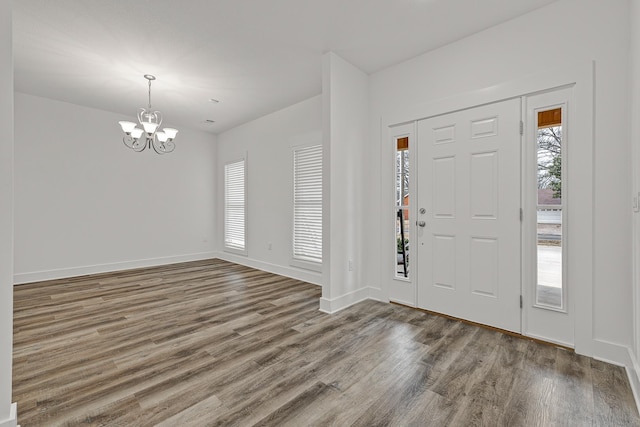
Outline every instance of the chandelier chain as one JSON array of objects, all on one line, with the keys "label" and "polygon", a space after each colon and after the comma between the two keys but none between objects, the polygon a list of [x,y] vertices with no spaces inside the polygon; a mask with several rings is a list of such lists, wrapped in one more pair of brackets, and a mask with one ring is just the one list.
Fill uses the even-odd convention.
[{"label": "chandelier chain", "polygon": [[148,81],[148,108],[150,112],[151,110],[151,84],[152,80],[150,78]]}]

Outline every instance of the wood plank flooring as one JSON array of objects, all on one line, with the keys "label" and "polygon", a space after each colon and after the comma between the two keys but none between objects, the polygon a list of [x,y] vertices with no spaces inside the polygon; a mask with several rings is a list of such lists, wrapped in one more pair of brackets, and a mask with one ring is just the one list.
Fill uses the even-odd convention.
[{"label": "wood plank flooring", "polygon": [[198,262],[15,286],[13,399],[18,403],[19,422],[23,427],[63,425],[164,426],[469,426],[476,425],[499,426],[609,426],[640,425],[639,418],[624,369],[555,348],[404,307],[370,301],[363,302],[332,316],[317,311],[320,287],[218,260]]}]

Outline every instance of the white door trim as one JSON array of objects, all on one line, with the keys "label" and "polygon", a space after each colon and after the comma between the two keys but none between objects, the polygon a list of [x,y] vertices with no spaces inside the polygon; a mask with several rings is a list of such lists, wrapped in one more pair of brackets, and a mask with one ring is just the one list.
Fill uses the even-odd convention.
[{"label": "white door trim", "polygon": [[[569,219],[571,226],[567,239],[571,241],[573,250],[568,256],[568,274],[573,283],[580,283],[579,287],[574,286],[573,292],[575,315],[575,351],[580,354],[593,356],[598,342],[593,338],[594,222],[594,127],[594,83],[595,65],[593,61],[585,61],[569,67],[564,67],[502,83],[491,87],[413,106],[404,106],[400,111],[382,116],[381,121],[383,130],[393,126],[477,106],[574,85],[574,96],[575,108],[571,109],[571,119],[573,140],[580,141],[580,148],[571,150],[572,180],[581,184],[572,188],[568,211],[574,213]],[[386,140],[387,132],[382,132],[381,139]],[[381,265],[385,265],[386,259],[380,259]],[[388,223],[385,217],[381,227]],[[390,286],[384,281],[381,286]]]}]

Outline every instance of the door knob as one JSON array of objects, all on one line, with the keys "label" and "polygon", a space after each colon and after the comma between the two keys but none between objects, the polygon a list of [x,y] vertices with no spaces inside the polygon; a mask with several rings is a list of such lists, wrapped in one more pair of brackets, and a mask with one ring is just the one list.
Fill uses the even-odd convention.
[{"label": "door knob", "polygon": [[421,227],[425,227],[426,223],[425,221],[417,221],[417,225]]}]

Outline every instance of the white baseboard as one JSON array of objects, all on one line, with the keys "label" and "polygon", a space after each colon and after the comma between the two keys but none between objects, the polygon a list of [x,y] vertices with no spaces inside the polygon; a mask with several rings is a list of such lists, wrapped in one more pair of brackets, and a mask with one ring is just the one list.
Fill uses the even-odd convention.
[{"label": "white baseboard", "polygon": [[369,299],[371,299],[377,301],[388,303],[390,301],[389,300],[385,298],[381,289],[379,288],[369,287]]},{"label": "white baseboard", "polygon": [[626,346],[602,340],[594,339],[593,342],[593,354],[591,355],[594,359],[615,365],[625,367],[632,366],[633,363],[630,354],[629,348]]},{"label": "white baseboard", "polygon": [[640,380],[638,376],[640,373],[640,367],[632,351],[629,347],[614,343],[608,342],[603,340],[593,339],[593,349],[594,353],[592,357],[595,359],[615,365],[621,366],[625,368],[632,391],[636,405],[636,408],[640,410]]},{"label": "white baseboard", "polygon": [[0,420],[0,427],[18,427],[17,420],[17,404],[13,402],[10,409],[9,418],[5,420]]},{"label": "white baseboard", "polygon": [[330,314],[333,314],[355,304],[370,298],[370,288],[366,287],[345,294],[336,298],[329,299],[324,297],[320,299],[320,311]]},{"label": "white baseboard", "polygon": [[216,258],[217,252],[204,252],[199,253],[139,260],[110,263],[95,265],[65,268],[35,272],[21,273],[14,274],[14,284],[22,284],[41,281],[95,274],[133,269],[185,262]]},{"label": "white baseboard", "polygon": [[238,264],[272,273],[321,286],[322,282],[322,274],[318,272],[303,269],[289,266],[283,266],[257,260],[240,255],[238,255],[226,252],[216,252],[215,257],[220,259]]},{"label": "white baseboard", "polygon": [[636,404],[637,409],[640,410],[640,366],[638,363],[637,357],[633,354],[632,350],[629,348],[628,350],[631,361],[631,365],[626,367],[628,377],[629,381],[633,394]]},{"label": "white baseboard", "polygon": [[593,339],[593,345],[594,353],[592,357],[595,359],[615,365],[621,366],[625,368],[635,401],[637,410],[640,410],[640,366],[637,359],[633,353],[632,349],[626,346],[601,340]]}]

